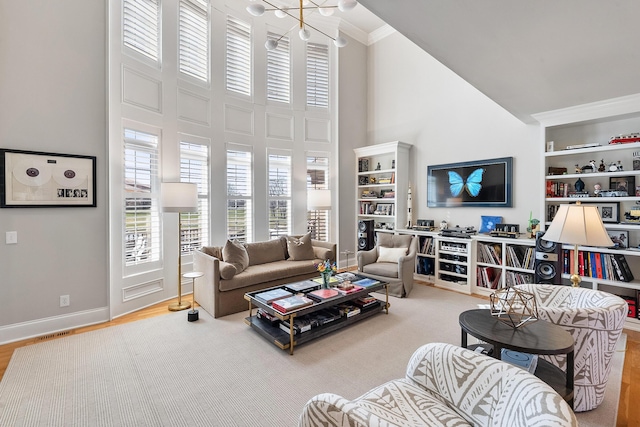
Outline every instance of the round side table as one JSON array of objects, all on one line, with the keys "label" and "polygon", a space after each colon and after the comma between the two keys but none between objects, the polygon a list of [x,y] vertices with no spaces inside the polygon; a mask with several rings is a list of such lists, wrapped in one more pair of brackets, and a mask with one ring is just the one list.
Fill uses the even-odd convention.
[{"label": "round side table", "polygon": [[188,321],[191,322],[195,321],[199,319],[199,313],[196,309],[195,300],[195,279],[203,276],[205,274],[202,272],[193,271],[193,272],[184,273],[183,276],[185,278],[192,278],[192,290],[193,288],[192,297],[192,309],[188,313]]}]

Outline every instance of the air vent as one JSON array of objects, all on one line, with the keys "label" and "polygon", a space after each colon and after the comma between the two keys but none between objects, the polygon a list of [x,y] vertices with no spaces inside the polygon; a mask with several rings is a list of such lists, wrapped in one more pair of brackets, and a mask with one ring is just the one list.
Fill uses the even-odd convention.
[{"label": "air vent", "polygon": [[40,342],[48,340],[62,337],[70,335],[75,332],[73,331],[75,330],[67,330],[69,331],[64,331],[46,335],[38,337],[33,341],[37,342]]}]

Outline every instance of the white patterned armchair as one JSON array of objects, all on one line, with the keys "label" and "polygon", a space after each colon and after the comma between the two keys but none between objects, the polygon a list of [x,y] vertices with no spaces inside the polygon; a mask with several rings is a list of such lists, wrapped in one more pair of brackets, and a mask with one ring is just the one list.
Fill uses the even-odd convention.
[{"label": "white patterned armchair", "polygon": [[326,426],[346,426],[353,427],[376,426],[439,426],[544,427],[578,426],[575,415],[567,403],[548,385],[522,369],[496,359],[451,344],[431,343],[421,347],[414,353],[407,366],[405,378],[391,381],[377,387],[352,401],[331,393],[320,394],[307,401],[299,420],[299,427]]},{"label": "white patterned armchair", "polygon": [[[618,339],[623,329],[628,310],[627,303],[621,298],[605,292],[582,288],[574,288],[569,286],[535,284],[517,285],[516,287],[535,294],[539,318],[560,326],[574,336],[574,411],[579,412],[595,409],[603,400],[607,382],[611,367],[611,359],[614,353]],[[566,372],[566,355],[541,356]]]}]

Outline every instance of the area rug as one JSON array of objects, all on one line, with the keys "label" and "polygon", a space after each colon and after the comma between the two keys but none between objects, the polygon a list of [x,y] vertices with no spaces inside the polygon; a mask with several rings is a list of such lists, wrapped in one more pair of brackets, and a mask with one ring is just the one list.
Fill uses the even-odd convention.
[{"label": "area rug", "polygon": [[[302,408],[308,399],[321,392],[333,392],[351,399],[388,380],[403,377],[407,362],[416,348],[427,342],[460,343],[459,312],[476,307],[481,299],[431,287],[416,285],[408,299],[391,298],[390,313],[377,315],[319,339],[300,346],[290,355],[259,335],[244,323],[245,312],[214,320],[201,308],[199,322],[187,322],[187,312],[173,312],[166,315],[58,339],[17,349],[0,384],[0,426],[295,426]],[[614,370],[603,406],[587,414],[578,414],[581,426],[615,426],[624,353],[620,352],[614,359]]]}]

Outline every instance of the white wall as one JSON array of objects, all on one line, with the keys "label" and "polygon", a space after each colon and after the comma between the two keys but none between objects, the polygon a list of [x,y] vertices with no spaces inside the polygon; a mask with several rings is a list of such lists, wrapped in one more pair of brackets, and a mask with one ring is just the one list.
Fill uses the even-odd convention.
[{"label": "white wall", "polygon": [[[84,323],[107,319],[108,291],[108,275],[106,125],[105,34],[105,1],[66,0],[62,2],[30,1],[0,1],[0,148],[97,156],[97,208],[16,208],[0,210],[0,342],[11,340],[15,334],[39,334],[51,324],[70,327]],[[6,231],[18,231],[18,245],[4,245]],[[59,295],[70,295],[70,307],[59,308]]]},{"label": "white wall", "polygon": [[[505,223],[520,224],[521,231],[526,230],[530,212],[541,219],[539,198],[541,187],[539,176],[540,165],[537,126],[524,124],[400,34],[396,32],[370,46],[368,54],[368,144],[372,144],[398,140],[412,144],[411,163],[413,207],[413,219],[433,219],[437,225],[443,218],[453,225],[480,227],[480,215],[501,215]],[[469,161],[514,156],[514,177],[513,208],[427,208],[426,191],[427,166],[462,161]]]}]

